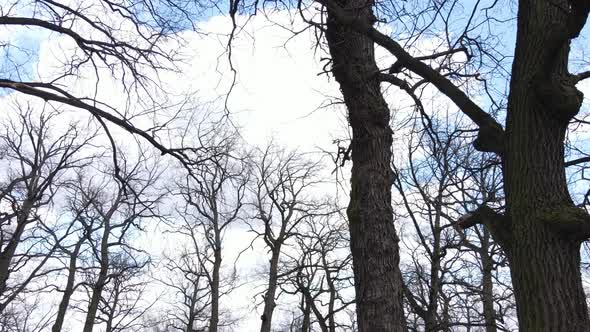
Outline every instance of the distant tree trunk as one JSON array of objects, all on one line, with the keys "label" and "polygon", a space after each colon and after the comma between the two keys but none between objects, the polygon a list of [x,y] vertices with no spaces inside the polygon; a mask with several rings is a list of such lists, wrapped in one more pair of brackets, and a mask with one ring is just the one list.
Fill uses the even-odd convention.
[{"label": "distant tree trunk", "polygon": [[69,303],[71,297],[74,291],[75,278],[76,272],[77,262],[77,258],[81,247],[84,241],[79,241],[74,248],[74,250],[70,253],[68,271],[68,276],[66,286],[62,298],[59,305],[57,314],[56,319],[52,327],[52,332],[60,332],[62,328]]},{"label": "distant tree trunk", "polygon": [[432,256],[430,258],[431,262],[430,267],[430,279],[428,303],[426,311],[425,327],[427,332],[433,332],[440,331],[438,316],[438,301],[442,286],[440,277],[441,265],[441,234],[442,230],[440,220],[441,213],[440,209],[442,196],[442,192],[439,193],[435,200],[436,204],[435,205],[436,212],[434,217]]},{"label": "distant tree trunk", "polygon": [[[352,151],[352,168],[350,201],[347,212],[350,230],[356,293],[356,306],[359,332],[406,331],[402,300],[402,280],[399,268],[399,253],[398,238],[394,227],[391,200],[391,188],[393,175],[390,165],[391,160],[392,134],[389,124],[390,116],[388,107],[382,95],[380,83],[375,77],[378,70],[375,60],[373,41],[344,24],[339,23],[328,8],[328,15],[326,36],[333,63],[332,72],[339,83],[348,111],[349,123],[353,132],[351,145]],[[354,8],[355,18],[373,23],[374,19],[370,3],[365,0],[339,0],[338,3],[344,8]]]},{"label": "distant tree trunk", "polygon": [[491,240],[489,232],[484,228],[481,244],[480,256],[482,264],[482,294],[483,314],[486,328],[486,332],[497,332],[494,304],[493,282],[492,278],[493,266],[493,261],[489,251]]},{"label": "distant tree trunk", "polygon": [[520,332],[564,331],[579,332],[588,331],[590,324],[585,296],[580,273],[580,250],[582,230],[590,223],[586,214],[574,207],[568,191],[564,163],[564,138],[569,120],[579,111],[583,97],[575,87],[575,83],[567,68],[570,40],[577,36],[586,19],[588,3],[580,1],[543,1],[521,0],[519,6],[517,39],[511,79],[506,132],[507,138],[503,167],[508,216],[512,219],[511,241],[504,243],[511,265],[511,272],[517,306]]},{"label": "distant tree trunk", "polygon": [[118,303],[120,295],[120,289],[116,286],[114,293],[115,291],[115,295],[112,302],[112,306],[111,310],[109,310],[106,322],[106,325],[105,332],[112,332],[113,330],[113,324]]},{"label": "distant tree trunk", "polygon": [[261,320],[262,320],[260,332],[271,332],[272,320],[272,316],[276,305],[275,300],[278,278],[278,266],[281,247],[282,246],[278,245],[272,250],[272,256],[270,262],[268,288],[267,292],[265,293],[263,315],[262,313]]},{"label": "distant tree trunk", "polygon": [[301,302],[300,304],[301,312],[303,316],[301,320],[301,326],[297,326],[298,330],[296,331],[301,332],[309,332],[309,330],[311,326],[311,304],[308,300],[306,295],[303,292],[301,295]]},{"label": "distant tree trunk", "polygon": [[302,295],[302,301],[303,317],[302,321],[301,332],[310,332],[311,320],[311,305],[309,301],[307,300],[305,295]]},{"label": "distant tree trunk", "polygon": [[196,306],[198,299],[198,284],[194,284],[193,289],[192,298],[191,296],[189,310],[187,320],[186,332],[193,332],[196,320]]},{"label": "distant tree trunk", "polygon": [[[209,332],[217,332],[218,328],[219,316],[219,296],[220,274],[220,270],[222,259],[221,251],[220,247],[216,247],[214,251],[214,259],[212,275],[211,294],[211,315],[209,327]],[[216,239],[219,246],[221,241],[220,238],[219,233],[216,228]]]},{"label": "distant tree trunk", "polygon": [[108,243],[110,232],[110,221],[106,219],[100,250],[100,269],[98,277],[96,281],[92,286],[92,295],[88,307],[83,332],[92,332],[94,326],[95,320],[103,290],[107,280],[109,264]]}]

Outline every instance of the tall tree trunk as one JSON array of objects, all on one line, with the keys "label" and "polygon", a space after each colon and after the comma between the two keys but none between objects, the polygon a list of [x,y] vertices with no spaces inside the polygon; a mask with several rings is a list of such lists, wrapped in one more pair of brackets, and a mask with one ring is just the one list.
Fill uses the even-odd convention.
[{"label": "tall tree trunk", "polygon": [[[332,71],[340,86],[348,111],[349,122],[353,133],[351,145],[352,151],[352,167],[350,200],[347,212],[351,237],[351,248],[355,281],[357,319],[360,332],[406,331],[402,300],[402,281],[399,266],[399,253],[398,238],[394,227],[391,200],[391,189],[393,174],[390,167],[392,142],[392,133],[389,125],[390,115],[388,107],[382,95],[380,84],[376,77],[378,70],[376,66],[373,41],[364,35],[357,33],[347,25],[339,23],[329,9],[326,36],[333,63]],[[355,18],[373,23],[372,2],[364,0],[338,0],[339,5],[353,13]]]},{"label": "tall tree trunk", "polygon": [[23,203],[21,211],[17,214],[17,223],[16,228],[10,240],[2,252],[0,252],[0,296],[6,291],[8,279],[10,274],[10,264],[14,256],[17,247],[20,242],[23,233],[27,224],[28,219],[33,207],[33,201],[27,198]]},{"label": "tall tree trunk", "polygon": [[196,313],[195,311],[198,300],[198,293],[199,289],[198,284],[198,280],[197,282],[193,282],[193,289],[192,296],[190,299],[190,303],[188,315],[187,320],[187,324],[185,332],[193,332],[196,321]]},{"label": "tall tree trunk", "polygon": [[582,98],[567,70],[570,40],[577,35],[573,8],[577,2],[563,0],[547,1],[521,0],[519,6],[516,50],[513,64],[507,121],[507,143],[503,164],[507,209],[511,222],[511,236],[514,240],[504,244],[511,264],[511,272],[517,306],[520,330],[524,332],[562,331],[575,332],[588,331],[590,324],[580,273],[580,250],[579,227],[581,223],[588,223],[587,216],[574,207],[567,188],[564,163],[564,138],[568,122],[579,110]]},{"label": "tall tree trunk", "polygon": [[303,316],[301,328],[301,332],[308,332],[310,331],[311,321],[311,305],[304,294],[302,296],[302,310]]},{"label": "tall tree trunk", "polygon": [[62,328],[69,303],[71,297],[74,291],[75,275],[76,275],[77,259],[80,249],[84,241],[79,241],[76,245],[70,255],[69,260],[70,258],[68,269],[68,277],[65,289],[62,298],[59,305],[57,314],[56,319],[52,327],[52,332],[60,332]]},{"label": "tall tree trunk", "polygon": [[[214,253],[214,261],[212,274],[211,291],[211,314],[209,326],[209,332],[217,332],[218,328],[219,318],[219,295],[220,273],[220,268],[222,259],[220,246]],[[216,236],[220,242],[219,232],[216,232]]]},{"label": "tall tree trunk", "polygon": [[95,320],[103,290],[107,279],[109,264],[108,241],[110,233],[110,221],[106,220],[105,227],[101,243],[100,254],[101,254],[100,261],[100,269],[98,277],[92,288],[92,292],[91,299],[88,306],[83,332],[92,332],[94,326]]},{"label": "tall tree trunk", "polygon": [[430,280],[428,302],[426,310],[425,328],[426,332],[435,332],[440,330],[439,322],[437,318],[438,316],[438,305],[439,295],[442,287],[440,278],[441,264],[441,232],[442,230],[440,225],[441,205],[441,199],[442,193],[439,193],[435,201],[436,206],[435,207],[436,214],[434,215],[433,240],[432,254],[430,268]]},{"label": "tall tree trunk", "polygon": [[483,231],[483,238],[481,242],[481,247],[480,254],[482,265],[482,295],[483,313],[485,324],[486,332],[497,332],[494,305],[493,280],[492,281],[493,263],[492,257],[489,252],[490,242],[490,234],[485,228]]},{"label": "tall tree trunk", "polygon": [[265,295],[263,313],[261,317],[261,327],[260,332],[271,332],[272,320],[272,316],[276,305],[275,300],[278,278],[278,266],[281,246],[275,243],[276,247],[273,248],[272,255],[270,262],[269,274],[268,289]]}]

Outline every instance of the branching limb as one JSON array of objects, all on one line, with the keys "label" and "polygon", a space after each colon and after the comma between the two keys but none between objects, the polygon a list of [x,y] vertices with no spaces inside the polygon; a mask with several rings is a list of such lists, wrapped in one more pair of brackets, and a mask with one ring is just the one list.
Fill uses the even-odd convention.
[{"label": "branching limb", "polygon": [[[140,136],[161,152],[162,155],[169,154],[182,163],[184,167],[190,170],[192,166],[205,160],[200,160],[199,154],[203,152],[198,148],[169,148],[158,142],[155,138],[145,131],[135,126],[126,120],[118,117],[91,104],[84,102],[84,100],[76,97],[53,85],[48,83],[30,82],[24,83],[4,79],[0,79],[0,88],[8,88],[26,94],[44,99],[46,101],[54,101],[75,107],[86,110],[94,116],[108,121],[135,135]],[[189,153],[197,156],[197,158],[189,156]],[[54,93],[47,90],[58,92]]]},{"label": "branching limb", "polygon": [[481,224],[486,226],[496,241],[501,245],[505,252],[509,254],[512,240],[512,225],[510,217],[506,216],[495,211],[486,205],[482,205],[474,211],[466,214],[459,218],[457,225],[462,229],[467,229],[476,225]]},{"label": "branching limb", "polygon": [[491,152],[502,154],[504,149],[504,138],[505,134],[501,125],[490,115],[484,111],[476,104],[460,89],[447,78],[436,70],[411,55],[398,43],[388,36],[382,33],[373,27],[374,22],[364,19],[359,18],[354,11],[350,11],[341,7],[333,0],[315,0],[319,3],[325,6],[332,15],[340,22],[348,25],[360,33],[363,33],[370,37],[374,42],[387,50],[396,57],[399,65],[419,75],[432,84],[439,90],[455,103],[455,105],[475,123],[479,126],[480,130],[478,137],[474,145],[479,151]]}]

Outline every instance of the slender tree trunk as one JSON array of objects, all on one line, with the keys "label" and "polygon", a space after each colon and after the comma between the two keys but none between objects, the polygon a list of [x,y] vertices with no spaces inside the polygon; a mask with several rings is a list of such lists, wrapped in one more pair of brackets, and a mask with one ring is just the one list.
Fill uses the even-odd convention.
[{"label": "slender tree trunk", "polygon": [[482,265],[482,294],[483,314],[486,328],[486,332],[497,332],[494,304],[493,282],[492,278],[493,266],[493,260],[489,253],[490,241],[490,234],[485,228],[483,231],[483,238],[481,244],[480,254]]},{"label": "slender tree trunk", "polygon": [[[211,295],[211,314],[209,328],[209,332],[217,332],[219,320],[219,295],[220,273],[220,268],[222,259],[220,246],[214,253],[214,261],[212,274]],[[218,232],[216,235],[219,238]]]},{"label": "slender tree trunk", "polygon": [[101,296],[107,279],[109,263],[108,242],[110,231],[109,221],[106,221],[105,228],[102,239],[100,251],[101,255],[100,260],[100,269],[98,277],[92,288],[92,294],[87,311],[83,332],[92,332]]},{"label": "slender tree trunk", "polygon": [[118,303],[120,296],[121,289],[120,288],[120,284],[117,284],[114,289],[114,291],[115,295],[109,312],[108,313],[108,317],[106,321],[106,325],[105,332],[112,332],[113,330],[113,324]]},{"label": "slender tree trunk", "polygon": [[82,245],[83,241],[79,241],[76,245],[70,255],[69,260],[70,258],[68,269],[68,277],[66,285],[62,299],[59,305],[57,314],[56,319],[52,327],[52,332],[61,332],[66,312],[69,305],[69,301],[74,291],[75,275],[76,275],[77,259],[80,249]]},{"label": "slender tree trunk", "polygon": [[275,300],[278,278],[278,266],[281,246],[277,244],[275,248],[273,248],[272,256],[270,262],[268,289],[265,295],[263,315],[261,317],[262,322],[260,332],[271,332],[272,320],[272,316],[276,305]]},{"label": "slender tree trunk", "polygon": [[195,283],[193,283],[193,289],[192,298],[190,299],[190,303],[187,322],[186,331],[187,332],[192,332],[194,329],[195,322],[196,318],[196,314],[195,309],[197,304],[198,298],[198,281]]},{"label": "slender tree trunk", "polygon": [[440,197],[439,195],[435,201],[437,205],[433,230],[433,244],[430,268],[430,279],[428,305],[427,304],[425,326],[426,332],[432,332],[439,331],[440,327],[437,318],[438,304],[439,294],[441,290],[440,270],[441,260],[441,246],[440,207]]},{"label": "slender tree trunk", "polygon": [[303,317],[301,329],[301,332],[308,332],[310,331],[311,321],[311,306],[305,295],[302,295],[302,301]]},{"label": "slender tree trunk", "polygon": [[574,207],[567,188],[564,163],[564,138],[568,122],[579,110],[582,98],[567,70],[570,39],[576,37],[571,32],[576,22],[569,9],[577,3],[565,0],[549,1],[521,0],[519,5],[517,41],[512,73],[507,122],[507,144],[503,162],[503,167],[508,214],[511,219],[512,240],[508,245],[504,243],[511,265],[511,272],[517,306],[520,331],[527,332],[560,331],[577,332],[588,331],[590,324],[580,272],[580,239],[575,237],[581,232],[576,228],[581,218],[587,224],[587,217]]},{"label": "slender tree trunk", "polygon": [[[348,110],[349,122],[353,132],[351,145],[352,151],[352,168],[350,201],[347,212],[351,237],[351,247],[355,280],[357,320],[360,332],[406,331],[402,300],[402,281],[399,266],[399,253],[398,238],[394,227],[391,200],[391,189],[393,174],[390,167],[392,142],[392,133],[389,125],[390,115],[388,107],[382,95],[380,84],[375,75],[378,71],[375,60],[373,41],[336,20],[329,9],[326,35],[333,63],[332,71],[339,84]],[[338,2],[344,9],[351,9],[358,19],[373,23],[372,2],[364,0],[339,0]]]}]

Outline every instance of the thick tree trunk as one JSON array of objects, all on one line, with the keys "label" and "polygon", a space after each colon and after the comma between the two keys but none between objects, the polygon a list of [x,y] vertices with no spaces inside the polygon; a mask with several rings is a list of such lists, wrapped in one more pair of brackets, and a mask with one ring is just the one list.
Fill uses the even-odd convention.
[{"label": "thick tree trunk", "polygon": [[28,219],[33,207],[33,200],[28,199],[23,202],[22,208],[17,217],[17,223],[16,228],[10,240],[2,252],[0,252],[0,295],[5,293],[10,273],[10,265],[22,236],[26,227]]},{"label": "thick tree trunk", "polygon": [[520,0],[516,51],[513,66],[507,118],[507,144],[503,162],[503,167],[508,214],[511,219],[512,242],[504,243],[511,265],[511,272],[518,312],[520,331],[527,332],[560,331],[577,332],[588,331],[590,324],[580,273],[580,239],[575,238],[581,232],[575,229],[580,219],[587,221],[573,205],[567,187],[564,164],[564,138],[568,122],[578,111],[581,103],[581,95],[576,89],[567,70],[570,39],[575,37],[575,22],[568,10],[574,2],[564,0],[552,1]]},{"label": "thick tree trunk", "polygon": [[[350,202],[347,212],[349,220],[356,294],[356,307],[359,331],[363,332],[402,331],[406,330],[402,301],[402,281],[399,266],[398,238],[394,227],[391,200],[392,171],[390,167],[392,140],[389,109],[382,95],[380,83],[376,78],[377,68],[375,61],[373,41],[336,20],[329,9],[326,35],[333,63],[332,72],[339,83],[348,111],[349,120],[353,133],[351,145],[352,149],[352,168]],[[337,2],[344,8],[351,11],[358,19],[373,23],[372,4],[364,0],[341,0]]]},{"label": "thick tree trunk", "polygon": [[275,300],[278,278],[278,266],[281,247],[282,246],[278,245],[273,249],[272,256],[270,262],[269,274],[268,289],[265,295],[263,313],[261,317],[261,327],[260,332],[271,332],[272,322],[272,316],[276,305]]}]

